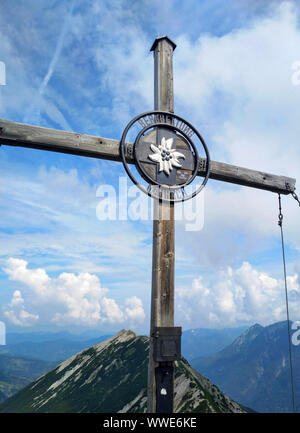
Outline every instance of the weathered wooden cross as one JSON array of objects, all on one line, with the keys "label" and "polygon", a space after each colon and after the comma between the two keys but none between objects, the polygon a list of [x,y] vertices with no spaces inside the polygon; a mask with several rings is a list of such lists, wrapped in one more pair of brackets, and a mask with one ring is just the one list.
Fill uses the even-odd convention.
[{"label": "weathered wooden cross", "polygon": [[[158,218],[154,219],[153,237],[152,286],[149,364],[148,377],[148,413],[173,412],[174,361],[172,355],[172,335],[177,343],[181,328],[174,328],[174,202],[169,204],[169,218],[163,218],[166,202],[159,200],[155,200],[155,212]],[[78,155],[95,158],[121,162],[122,158],[119,140],[91,136],[22,124],[0,119],[0,145],[19,146],[24,147]],[[159,153],[152,145],[158,146],[162,139],[176,141],[176,132],[169,130],[153,142],[150,135],[144,141],[146,152],[140,156],[141,167],[149,174],[154,166],[156,171],[155,175],[160,183],[173,184],[175,176],[182,174],[184,179],[184,170],[191,171],[193,167],[183,146],[177,148],[171,146]],[[287,195],[295,191],[295,178],[275,175],[218,162],[211,160],[209,178]],[[156,39],[151,49],[154,53],[154,110],[163,112],[174,113],[173,80],[173,52],[176,46],[168,37],[164,36]],[[126,143],[125,148],[127,164],[135,163],[132,148],[132,143]],[[182,156],[177,155],[177,165],[171,166],[170,149],[178,151]],[[199,164],[196,175],[204,177],[206,173],[205,164]],[[164,359],[164,353],[157,353],[157,339],[166,345]],[[141,126],[147,126],[147,118],[140,117]],[[187,127],[185,133],[188,138],[190,132]]]}]

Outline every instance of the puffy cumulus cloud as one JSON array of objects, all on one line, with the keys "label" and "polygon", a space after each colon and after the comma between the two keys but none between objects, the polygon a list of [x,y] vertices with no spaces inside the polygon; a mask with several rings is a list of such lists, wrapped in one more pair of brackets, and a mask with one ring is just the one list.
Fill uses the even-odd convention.
[{"label": "puffy cumulus cloud", "polygon": [[[244,262],[240,267],[235,270],[230,267],[219,272],[212,282],[204,282],[202,276],[194,280],[191,288],[179,288],[176,293],[177,299],[177,308],[179,320],[183,320],[186,326],[227,326],[252,322],[269,323],[274,321],[285,320],[286,309],[285,302],[284,282],[271,276],[267,273],[256,270],[248,262]],[[287,277],[291,318],[296,320],[300,298],[300,282],[298,273]]]},{"label": "puffy cumulus cloud", "polygon": [[[56,278],[49,277],[43,268],[29,269],[28,264],[24,259],[10,258],[3,269],[11,280],[21,283],[26,286],[28,298],[36,310],[44,312],[40,316],[46,321],[52,322],[59,326],[70,325],[94,326],[100,323],[119,324],[128,321],[132,324],[143,322],[145,316],[141,299],[136,297],[125,299],[125,308],[118,305],[114,299],[106,297],[108,290],[101,286],[98,276],[87,273],[76,274],[63,272]],[[21,295],[20,291],[16,290],[11,303],[6,307],[10,310],[5,311],[5,316],[13,323],[18,325],[31,324],[39,318],[39,315],[28,314],[24,308],[24,300]]]},{"label": "puffy cumulus cloud", "polygon": [[135,296],[132,297],[127,299],[126,299],[125,303],[127,306],[125,310],[127,316],[130,321],[137,321],[142,324],[145,318],[145,315],[143,307],[142,302],[140,299]]},{"label": "puffy cumulus cloud", "polygon": [[8,306],[8,310],[4,312],[5,317],[9,320],[12,324],[20,326],[31,326],[39,319],[39,315],[29,313],[25,309],[24,304],[24,300],[20,291],[19,290],[15,290],[12,297],[11,301]]},{"label": "puffy cumulus cloud", "polygon": [[110,317],[110,322],[113,323],[119,323],[125,320],[125,316],[123,312],[122,312],[120,308],[115,301],[115,300],[108,298],[104,297],[102,301],[102,307],[105,314]]},{"label": "puffy cumulus cloud", "polygon": [[24,282],[34,290],[38,294],[42,296],[47,295],[48,291],[48,286],[50,279],[46,273],[45,270],[40,268],[31,270],[27,268],[27,262],[24,260],[13,258],[7,259],[7,267],[4,268],[4,270],[12,281]]}]

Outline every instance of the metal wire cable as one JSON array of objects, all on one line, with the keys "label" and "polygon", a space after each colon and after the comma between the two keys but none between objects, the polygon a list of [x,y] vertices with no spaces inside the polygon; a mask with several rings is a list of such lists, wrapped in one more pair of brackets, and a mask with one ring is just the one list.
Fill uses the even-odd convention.
[{"label": "metal wire cable", "polygon": [[291,337],[290,326],[289,311],[288,302],[287,279],[286,268],[285,249],[284,245],[283,224],[283,217],[281,203],[281,196],[282,195],[278,194],[279,202],[279,216],[278,225],[280,226],[281,234],[282,253],[283,261],[285,287],[286,309],[288,329],[289,352],[290,374],[291,387],[292,397],[292,404],[293,412],[295,413],[296,412],[295,407],[295,403],[294,382],[293,373],[292,356]]}]

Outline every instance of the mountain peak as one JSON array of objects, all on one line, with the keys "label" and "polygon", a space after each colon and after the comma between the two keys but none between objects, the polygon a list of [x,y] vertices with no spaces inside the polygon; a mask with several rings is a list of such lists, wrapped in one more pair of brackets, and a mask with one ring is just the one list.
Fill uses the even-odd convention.
[{"label": "mountain peak", "polygon": [[[263,327],[257,324],[253,325],[229,346],[221,352],[206,359],[199,359],[193,365],[232,398],[258,412],[292,412],[291,393],[289,382],[290,376],[289,355],[289,345],[287,327],[287,321],[281,321]],[[295,367],[299,366],[300,354],[300,346],[293,346],[292,359]],[[295,368],[295,398],[297,402],[299,384],[299,368]]]},{"label": "mountain peak", "polygon": [[[57,367],[24,388],[20,392],[3,402],[0,408],[0,412],[78,412],[103,413],[146,412],[147,400],[147,386],[149,339],[144,336],[137,336],[132,330],[122,330],[107,340],[84,350],[66,360]],[[174,404],[174,412],[244,412],[243,408],[219,391],[219,389],[193,369],[183,358],[175,363]]]},{"label": "mountain peak", "polygon": [[248,344],[260,334],[264,328],[260,325],[256,323],[257,324],[255,324],[245,331],[231,344],[237,348],[245,344],[246,343]]},{"label": "mountain peak", "polygon": [[113,336],[119,340],[123,340],[120,342],[126,341],[130,339],[138,337],[136,336],[138,335],[131,330],[127,330],[123,329]]},{"label": "mountain peak", "polygon": [[98,353],[103,351],[108,345],[114,343],[112,344],[122,343],[126,342],[135,338],[137,338],[137,333],[136,335],[133,331],[129,330],[122,329],[122,330],[118,332],[118,333],[104,341],[97,344],[92,347],[98,352]]}]

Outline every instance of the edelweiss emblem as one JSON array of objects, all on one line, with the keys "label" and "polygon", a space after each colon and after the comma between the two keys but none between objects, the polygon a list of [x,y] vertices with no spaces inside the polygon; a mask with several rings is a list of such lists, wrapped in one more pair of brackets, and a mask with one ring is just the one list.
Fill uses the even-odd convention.
[{"label": "edelweiss emblem", "polygon": [[166,140],[163,136],[161,143],[158,147],[151,143],[151,150],[155,153],[150,155],[149,154],[149,158],[154,161],[159,163],[159,171],[164,171],[168,176],[174,167],[180,168],[181,164],[179,163],[178,158],[185,158],[185,156],[181,153],[172,148],[173,138],[168,139]]}]

